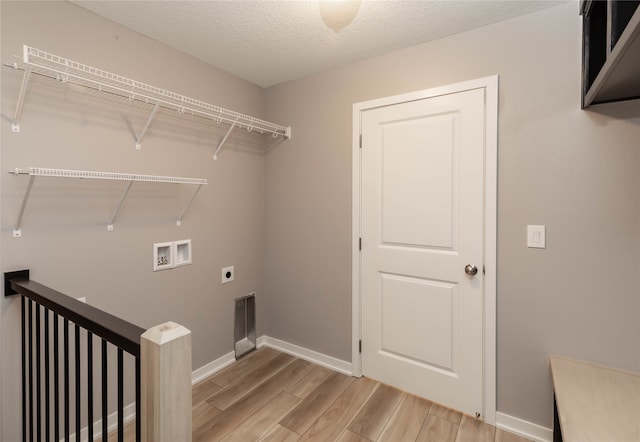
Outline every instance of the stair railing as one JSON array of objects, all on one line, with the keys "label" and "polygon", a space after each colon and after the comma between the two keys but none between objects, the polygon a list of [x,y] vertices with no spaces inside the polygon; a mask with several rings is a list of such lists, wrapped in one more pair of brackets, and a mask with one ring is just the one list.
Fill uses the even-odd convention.
[{"label": "stair railing", "polygon": [[[171,321],[146,330],[103,311],[29,279],[29,270],[5,273],[5,296],[21,295],[22,441],[94,440],[99,437],[105,442],[114,431],[119,442],[125,438],[125,421],[135,420],[135,441],[156,441],[160,440],[191,441],[191,336],[189,330]],[[125,408],[125,358],[133,361],[134,393],[135,401]],[[113,365],[108,356],[115,351],[117,355],[116,382],[112,384],[109,367]],[[110,414],[109,393],[115,388],[117,392],[116,411]]]}]

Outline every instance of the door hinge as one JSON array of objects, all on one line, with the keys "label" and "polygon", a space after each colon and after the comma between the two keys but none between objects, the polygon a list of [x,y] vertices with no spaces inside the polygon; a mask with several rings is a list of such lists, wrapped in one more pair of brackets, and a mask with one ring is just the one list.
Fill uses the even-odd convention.
[{"label": "door hinge", "polygon": [[482,270],[482,274],[485,275],[486,271],[485,267],[483,264]]},{"label": "door hinge", "polygon": [[362,340],[359,340],[359,352],[361,355],[362,351]]},{"label": "door hinge", "polygon": [[359,137],[359,147],[362,148],[362,134],[360,134]]},{"label": "door hinge", "polygon": [[359,249],[361,252],[362,248],[362,239],[360,236],[359,241]]}]

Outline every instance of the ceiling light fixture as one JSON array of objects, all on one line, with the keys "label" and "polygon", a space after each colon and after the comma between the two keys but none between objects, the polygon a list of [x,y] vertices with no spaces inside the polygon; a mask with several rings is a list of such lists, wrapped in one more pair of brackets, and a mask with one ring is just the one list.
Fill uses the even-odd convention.
[{"label": "ceiling light fixture", "polygon": [[352,22],[357,14],[362,0],[319,0],[319,6],[320,14],[325,24],[337,33]]}]

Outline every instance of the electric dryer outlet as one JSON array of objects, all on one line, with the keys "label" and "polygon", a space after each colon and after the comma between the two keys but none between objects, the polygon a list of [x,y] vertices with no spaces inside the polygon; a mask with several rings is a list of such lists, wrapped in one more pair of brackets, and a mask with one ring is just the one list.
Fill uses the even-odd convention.
[{"label": "electric dryer outlet", "polygon": [[223,267],[221,273],[221,280],[222,284],[225,284],[234,281],[234,266],[230,266],[226,267]]}]

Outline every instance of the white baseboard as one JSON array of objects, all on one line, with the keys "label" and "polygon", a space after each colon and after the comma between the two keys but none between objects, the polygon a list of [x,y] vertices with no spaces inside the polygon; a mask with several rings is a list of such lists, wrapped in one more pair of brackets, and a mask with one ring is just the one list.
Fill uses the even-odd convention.
[{"label": "white baseboard", "polygon": [[553,438],[553,430],[506,414],[498,412],[496,414],[496,427],[505,431],[516,434],[525,438],[533,440],[537,442],[551,442]]},{"label": "white baseboard", "polygon": [[[125,424],[135,418],[136,413],[135,406],[135,402],[134,402],[124,407],[123,412],[123,419]],[[116,411],[107,416],[108,427],[108,432],[114,431],[118,425],[118,415]],[[93,439],[95,440],[102,439],[102,419],[93,422]],[[82,427],[80,440],[84,442],[88,442],[88,426]],[[70,440],[77,440],[75,433],[70,434]],[[64,442],[64,438],[59,441]]]},{"label": "white baseboard", "polygon": [[[348,362],[293,344],[278,339],[263,335],[257,339],[257,348],[269,347],[331,369],[350,376],[352,375],[352,364]],[[232,351],[193,371],[192,376],[192,384],[199,382],[212,375],[235,362],[235,353]]]},{"label": "white baseboard", "polygon": [[[263,335],[257,339],[257,348],[269,347],[331,369],[350,376],[352,375],[352,367],[351,363],[311,350],[278,339]],[[193,371],[192,376],[192,385],[203,380],[235,362],[235,353],[232,351]]]},{"label": "white baseboard", "polygon": [[228,366],[234,362],[235,362],[235,353],[232,351],[203,366],[197,369],[192,372],[192,385],[199,382]]},{"label": "white baseboard", "polygon": [[260,347],[266,346],[314,363],[350,376],[352,375],[352,364],[348,362],[311,350],[278,339],[263,335],[257,339],[257,346]]}]

